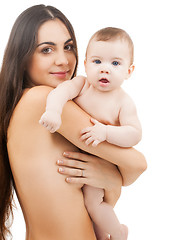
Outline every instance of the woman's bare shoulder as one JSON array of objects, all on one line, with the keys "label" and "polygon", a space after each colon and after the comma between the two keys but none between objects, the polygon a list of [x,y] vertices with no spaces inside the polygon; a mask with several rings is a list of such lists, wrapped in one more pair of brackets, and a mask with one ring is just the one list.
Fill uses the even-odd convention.
[{"label": "woman's bare shoulder", "polygon": [[22,115],[22,119],[20,120],[24,121],[27,119],[33,118],[33,119],[41,116],[45,110],[46,103],[46,99],[48,95],[53,88],[46,86],[36,86],[25,90],[15,110],[16,115]]},{"label": "woman's bare shoulder", "polygon": [[30,94],[34,94],[32,95],[37,94],[39,94],[37,95],[42,96],[44,94],[48,94],[53,88],[49,86],[41,85],[39,86],[35,86],[29,89],[26,89],[26,92]]},{"label": "woman's bare shoulder", "polygon": [[52,87],[44,86],[36,86],[29,89],[26,89],[21,99],[24,104],[34,104],[32,103],[37,104],[42,103],[46,101],[47,96],[53,88]]},{"label": "woman's bare shoulder", "polygon": [[[35,86],[37,87],[33,87],[30,89],[26,89],[23,94],[14,111],[11,119],[8,131],[8,136],[13,136],[13,131],[15,131],[15,137],[19,139],[20,141],[21,136],[25,134],[25,135],[30,136],[28,135],[34,134],[34,135],[38,132],[43,132],[44,128],[39,124],[39,120],[41,116],[45,110],[46,103],[46,99],[49,93],[52,89],[52,88],[44,86]],[[38,137],[41,134],[37,134]]]}]

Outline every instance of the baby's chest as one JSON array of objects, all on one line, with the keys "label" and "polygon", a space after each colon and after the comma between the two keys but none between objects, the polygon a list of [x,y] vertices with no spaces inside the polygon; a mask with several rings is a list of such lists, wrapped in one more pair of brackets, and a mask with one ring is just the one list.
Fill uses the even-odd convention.
[{"label": "baby's chest", "polygon": [[101,122],[105,124],[118,125],[119,125],[119,115],[120,107],[116,100],[117,99],[112,98],[102,97],[103,98],[90,95],[82,95],[76,99],[76,102],[80,107],[94,118]]}]

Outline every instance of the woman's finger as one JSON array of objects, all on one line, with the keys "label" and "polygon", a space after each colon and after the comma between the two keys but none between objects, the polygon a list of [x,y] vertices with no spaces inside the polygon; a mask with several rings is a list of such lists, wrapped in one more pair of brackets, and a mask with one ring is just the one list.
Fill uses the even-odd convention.
[{"label": "woman's finger", "polygon": [[80,177],[82,178],[78,177],[67,177],[66,180],[66,182],[70,183],[73,184],[71,183],[76,184],[88,184],[89,183],[88,178],[84,178]]},{"label": "woman's finger", "polygon": [[59,173],[70,176],[77,177],[81,177],[82,178],[83,177],[84,179],[85,175],[85,170],[81,169],[75,169],[63,167],[59,167],[58,172],[59,170]]},{"label": "woman's finger", "polygon": [[63,156],[70,159],[74,159],[86,162],[88,162],[88,161],[90,158],[91,160],[90,155],[85,154],[78,152],[65,152],[64,151]]},{"label": "woman's finger", "polygon": [[61,166],[65,166],[67,167],[81,169],[85,169],[85,162],[80,161],[71,159],[60,159],[62,160],[57,160],[57,165]]}]

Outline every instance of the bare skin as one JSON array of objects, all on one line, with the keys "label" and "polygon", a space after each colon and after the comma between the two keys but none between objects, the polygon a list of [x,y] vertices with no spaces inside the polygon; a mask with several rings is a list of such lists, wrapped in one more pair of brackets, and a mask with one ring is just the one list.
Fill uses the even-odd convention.
[{"label": "bare skin", "polygon": [[72,239],[86,239],[95,239],[91,222],[85,209],[81,189],[80,190],[81,184],[74,185],[70,185],[65,182],[63,175],[57,174],[56,163],[56,159],[61,157],[66,148],[71,151],[76,151],[77,149],[60,135],[59,134],[51,135],[39,125],[38,120],[39,115],[43,109],[43,103],[41,108],[39,103],[35,101],[34,106],[31,103],[29,92],[27,92],[22,98],[15,110],[8,132],[8,148],[11,166],[16,185],[17,192],[23,211],[27,226],[27,240],[32,240],[61,239],[65,240]]},{"label": "bare skin", "polygon": [[[82,197],[81,187],[85,182],[92,181],[90,177],[84,178],[76,178],[77,184],[69,184],[65,182],[65,176],[57,173],[56,163],[57,159],[64,159],[65,166],[68,160],[63,155],[63,151],[77,151],[78,149],[60,135],[56,133],[52,135],[38,123],[40,117],[44,111],[47,95],[52,89],[48,87],[35,87],[25,93],[18,104],[12,116],[8,131],[8,151],[12,170],[20,203],[25,217],[27,232],[27,240],[54,240],[52,239],[73,240],[79,239],[86,240],[91,240],[96,239],[94,233],[91,221],[84,206],[83,195]],[[67,112],[74,111],[72,105],[68,104],[64,110],[63,123],[60,130],[61,134],[65,135],[65,131],[69,128],[69,122],[73,120],[75,123],[75,135],[70,130],[70,137],[67,135],[76,146],[79,141],[80,143],[78,134],[79,130],[75,118],[80,122],[80,130],[86,122],[82,122],[78,119],[78,115],[72,114],[73,118],[68,121]],[[106,194],[105,198],[114,206],[119,196],[122,182],[117,168],[113,166],[113,174],[116,180],[114,185],[108,187],[104,186],[98,186],[98,183],[92,183],[97,187],[101,187],[106,189]],[[146,166],[143,162],[143,157],[136,150],[136,158],[138,163],[134,167],[139,170],[134,173],[129,179],[129,174],[132,170],[127,171],[127,184],[133,181],[139,176]],[[111,161],[111,155],[113,155],[113,149],[111,150],[108,143],[107,146],[103,146],[101,150],[97,147],[99,151],[98,156],[103,155],[107,159]],[[91,152],[91,148],[84,145],[84,150]],[[118,158],[119,161],[123,156],[123,152]],[[132,160],[135,158],[132,149]],[[82,120],[82,112],[78,111]],[[127,159],[131,156],[127,151]],[[71,171],[66,166],[65,171]],[[69,176],[74,176],[75,174],[70,173]],[[87,173],[91,174],[88,168]],[[118,153],[115,150],[115,155]],[[75,178],[72,178],[73,182]]]},{"label": "bare skin", "polygon": [[[90,123],[90,116],[87,114],[76,105],[74,106],[72,102],[68,102],[66,106],[70,105],[70,107],[64,107],[62,115],[62,124],[58,131],[61,134],[71,142],[77,146],[84,151],[88,152],[106,160],[118,166],[120,170],[123,180],[123,186],[127,186],[131,184],[146,170],[147,166],[146,160],[142,153],[138,152],[133,148],[124,148],[113,145],[106,142],[103,142],[98,146],[94,148],[91,145],[87,146],[84,142],[80,141],[80,136],[81,130],[87,126],[87,124],[92,126],[92,123]],[[74,123],[77,128],[71,127],[71,126],[68,120],[72,114],[75,116]],[[72,181],[73,183],[77,183],[77,181],[82,183],[89,184],[81,179],[74,178]],[[64,165],[68,166],[68,161],[64,161]],[[81,124],[79,123],[81,118]]]},{"label": "bare skin", "polygon": [[[53,135],[39,125],[38,120],[44,110],[45,104],[45,99],[43,93],[39,96],[33,94],[33,90],[29,90],[22,98],[15,110],[9,126],[8,135],[8,149],[11,167],[13,174],[20,203],[25,217],[27,232],[27,240],[35,240],[58,239],[66,240],[71,239],[85,239],[95,239],[94,233],[90,219],[84,206],[84,202],[81,190],[82,184],[71,185],[65,182],[64,178],[65,177],[57,173],[56,164],[56,160],[62,157],[65,150],[72,151],[78,151],[78,149],[57,133]],[[42,102],[42,95],[44,99],[44,105]]]}]

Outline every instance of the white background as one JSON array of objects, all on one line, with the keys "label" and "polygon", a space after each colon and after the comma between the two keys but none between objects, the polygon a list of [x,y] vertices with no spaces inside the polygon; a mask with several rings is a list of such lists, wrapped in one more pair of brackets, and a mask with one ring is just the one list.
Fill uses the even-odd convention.
[{"label": "white background", "polygon": [[[127,224],[129,228],[129,240],[155,240],[170,239],[169,221],[170,211],[170,198],[169,187],[170,179],[169,174],[170,158],[168,137],[170,133],[170,129],[169,125],[170,121],[169,106],[170,101],[169,86],[170,79],[169,75],[170,55],[170,9],[168,0],[157,1],[147,0],[140,1],[132,0],[107,0],[103,1],[93,0],[79,1],[75,0],[35,1],[34,0],[24,1],[15,0],[15,1],[6,0],[1,3],[0,26],[1,35],[0,40],[0,62],[2,62],[3,53],[9,34],[11,28],[17,16],[28,7],[33,5],[42,3],[55,6],[63,12],[73,24],[77,38],[79,51],[79,65],[78,74],[84,74],[84,70],[83,63],[85,51],[88,40],[95,31],[103,27],[110,26],[119,27],[125,29],[133,39],[135,47],[135,62],[136,68],[132,77],[123,84],[124,89],[132,96],[137,106],[138,112],[143,128],[143,138],[140,144],[136,148],[145,154],[148,164],[148,170],[132,185],[123,189],[121,197],[116,206],[115,210],[121,222]],[[15,212],[14,223],[12,227],[13,240],[21,240],[25,239],[25,226],[21,211],[17,203],[18,208]]]}]

